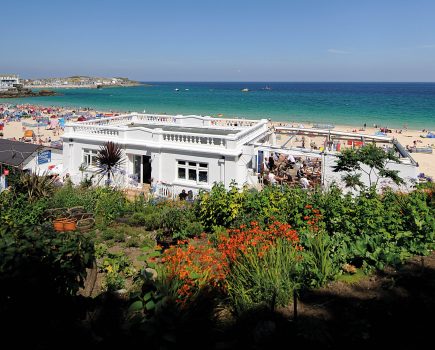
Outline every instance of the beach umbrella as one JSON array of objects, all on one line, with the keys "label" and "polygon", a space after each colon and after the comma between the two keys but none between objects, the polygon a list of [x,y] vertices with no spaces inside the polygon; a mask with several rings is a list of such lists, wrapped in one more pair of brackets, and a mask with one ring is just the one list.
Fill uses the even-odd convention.
[{"label": "beach umbrella", "polygon": [[82,121],[86,121],[86,118],[82,116],[80,116],[77,120],[77,121],[82,122]]}]

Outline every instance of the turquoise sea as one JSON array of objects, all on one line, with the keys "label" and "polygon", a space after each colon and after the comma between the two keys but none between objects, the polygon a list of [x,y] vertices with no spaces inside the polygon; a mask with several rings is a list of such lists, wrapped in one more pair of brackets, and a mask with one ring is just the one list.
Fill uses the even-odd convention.
[{"label": "turquoise sea", "polygon": [[[268,118],[279,121],[292,122],[313,122],[362,126],[365,122],[368,126],[373,124],[394,128],[401,128],[406,124],[409,128],[424,129],[435,129],[435,83],[280,83],[252,82],[246,83],[200,82],[149,82],[150,86],[92,89],[58,89],[60,96],[40,97],[21,99],[0,100],[0,102],[25,103],[79,107],[89,107],[97,110],[126,112],[128,111],[175,114],[191,114],[251,118],[255,119]],[[249,92],[241,92],[246,88]]]}]

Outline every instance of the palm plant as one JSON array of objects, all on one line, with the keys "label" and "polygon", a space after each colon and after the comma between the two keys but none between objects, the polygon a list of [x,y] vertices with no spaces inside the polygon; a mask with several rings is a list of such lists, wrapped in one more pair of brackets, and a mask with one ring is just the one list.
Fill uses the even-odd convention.
[{"label": "palm plant", "polygon": [[16,195],[21,194],[25,194],[30,202],[34,202],[42,198],[49,198],[53,194],[55,185],[54,186],[55,180],[46,174],[39,176],[35,174],[25,173],[23,172],[13,186],[13,190]]},{"label": "palm plant", "polygon": [[101,175],[101,179],[107,176],[107,182],[109,185],[111,181],[111,177],[113,178],[116,171],[120,170],[120,167],[123,165],[124,161],[123,155],[121,147],[117,144],[110,141],[101,146],[98,154],[96,158],[97,166],[98,170],[97,173]]}]

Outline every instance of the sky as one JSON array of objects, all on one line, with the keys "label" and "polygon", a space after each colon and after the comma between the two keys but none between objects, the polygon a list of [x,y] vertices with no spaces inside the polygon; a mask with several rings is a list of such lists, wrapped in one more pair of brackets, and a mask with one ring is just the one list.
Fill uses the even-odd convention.
[{"label": "sky", "polygon": [[78,75],[103,76],[121,76],[140,81],[326,81],[342,81],[435,82],[435,0],[248,0],[70,0],[32,0],[10,1],[2,0],[0,6],[0,73],[17,73],[23,78],[39,78]]}]

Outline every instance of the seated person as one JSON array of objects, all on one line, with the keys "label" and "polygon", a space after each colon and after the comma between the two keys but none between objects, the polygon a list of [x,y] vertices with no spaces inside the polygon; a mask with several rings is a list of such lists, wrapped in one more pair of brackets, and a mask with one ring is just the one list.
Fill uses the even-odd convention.
[{"label": "seated person", "polygon": [[181,193],[179,195],[179,199],[182,200],[186,200],[186,199],[188,195],[185,190],[184,188]]},{"label": "seated person", "polygon": [[289,154],[287,158],[288,162],[293,165],[294,163],[295,165],[296,161],[293,155]]},{"label": "seated person", "polygon": [[271,172],[269,172],[267,179],[269,182],[269,183],[273,185],[283,181],[283,177],[278,176]]},{"label": "seated person", "polygon": [[302,188],[306,189],[310,187],[310,183],[308,179],[305,177],[301,177],[300,180],[300,184]]},{"label": "seated person", "polygon": [[304,169],[305,168],[301,167],[297,170],[297,177],[300,178],[305,177],[305,174]]},{"label": "seated person", "polygon": [[192,190],[189,190],[187,194],[187,201],[192,202],[194,201],[194,198]]}]

